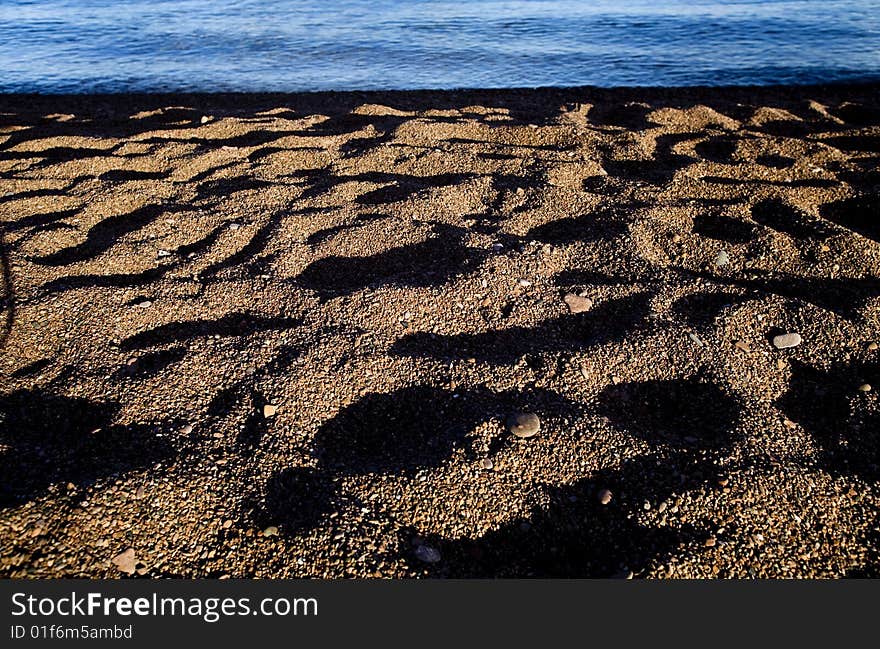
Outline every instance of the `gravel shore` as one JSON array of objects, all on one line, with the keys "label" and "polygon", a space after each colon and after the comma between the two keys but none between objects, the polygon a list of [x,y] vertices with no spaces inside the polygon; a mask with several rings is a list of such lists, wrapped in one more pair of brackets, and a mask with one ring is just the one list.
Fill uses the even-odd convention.
[{"label": "gravel shore", "polygon": [[3,278],[0,350],[0,577],[815,577],[880,576],[880,90],[877,86],[784,88],[656,89],[55,97],[0,96],[0,209]]}]

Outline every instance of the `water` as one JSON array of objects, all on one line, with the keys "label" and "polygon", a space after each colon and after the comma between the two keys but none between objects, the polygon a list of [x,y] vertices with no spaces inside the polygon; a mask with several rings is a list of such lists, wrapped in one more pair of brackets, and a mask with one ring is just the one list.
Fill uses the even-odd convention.
[{"label": "water", "polygon": [[243,0],[0,0],[0,92],[259,91],[566,86],[778,84],[880,80],[880,0],[599,0],[591,2],[568,0]]}]

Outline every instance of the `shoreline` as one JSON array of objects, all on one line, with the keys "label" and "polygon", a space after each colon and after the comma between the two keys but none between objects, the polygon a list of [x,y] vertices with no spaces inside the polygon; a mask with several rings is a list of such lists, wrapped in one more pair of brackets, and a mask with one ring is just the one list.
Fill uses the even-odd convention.
[{"label": "shoreline", "polygon": [[0,373],[0,577],[814,577],[879,576],[880,328],[880,84],[812,86],[100,95],[0,95],[0,216],[4,272]]},{"label": "shoreline", "polygon": [[215,105],[224,105],[227,101],[244,99],[249,102],[285,99],[312,105],[310,99],[335,100],[344,105],[356,100],[380,102],[394,99],[413,107],[442,99],[489,101],[519,101],[523,95],[530,95],[534,98],[549,98],[570,101],[582,101],[588,98],[604,101],[614,100],[635,101],[643,98],[650,101],[667,100],[696,100],[706,93],[723,94],[722,101],[747,100],[754,102],[787,95],[804,97],[810,94],[827,95],[871,96],[880,93],[880,80],[866,80],[862,82],[839,82],[819,84],[741,85],[729,86],[698,85],[690,86],[557,86],[502,88],[485,88],[382,90],[330,90],[277,92],[263,91],[233,91],[203,92],[171,91],[103,93],[58,93],[0,92],[0,104],[19,106],[25,100],[39,103],[80,103],[85,104],[118,100],[145,102],[157,101],[161,103],[176,99],[196,100]]}]

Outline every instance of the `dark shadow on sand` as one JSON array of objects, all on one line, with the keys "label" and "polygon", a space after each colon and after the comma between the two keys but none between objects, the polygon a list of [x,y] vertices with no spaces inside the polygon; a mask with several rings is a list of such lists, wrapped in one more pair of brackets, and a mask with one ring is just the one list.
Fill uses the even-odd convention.
[{"label": "dark shadow on sand", "polygon": [[525,355],[536,355],[549,352],[573,351],[622,339],[649,327],[647,317],[650,312],[651,293],[645,292],[601,303],[586,313],[564,315],[532,327],[519,326],[473,334],[439,335],[421,332],[405,335],[391,347],[392,354],[410,356],[465,359],[470,358],[495,364],[507,364],[515,362]]},{"label": "dark shadow on sand", "polygon": [[142,424],[121,425],[112,423],[120,406],[111,402],[96,402],[81,398],[61,396],[36,389],[17,391],[0,397],[0,442],[9,448],[0,455],[0,507],[14,506],[38,497],[54,484],[71,483],[77,488],[88,487],[101,478],[146,468],[158,462],[176,457],[176,451],[172,443],[157,435],[156,427]]}]

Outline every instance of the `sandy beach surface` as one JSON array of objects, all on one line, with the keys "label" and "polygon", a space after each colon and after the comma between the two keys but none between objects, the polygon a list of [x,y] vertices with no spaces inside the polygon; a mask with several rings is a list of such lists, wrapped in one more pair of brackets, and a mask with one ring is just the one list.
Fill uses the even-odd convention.
[{"label": "sandy beach surface", "polygon": [[746,89],[554,90],[311,94],[52,97],[0,96],[0,207],[3,290],[0,335],[0,577],[586,577],[877,577],[880,566],[880,320],[880,88],[859,86]]}]

